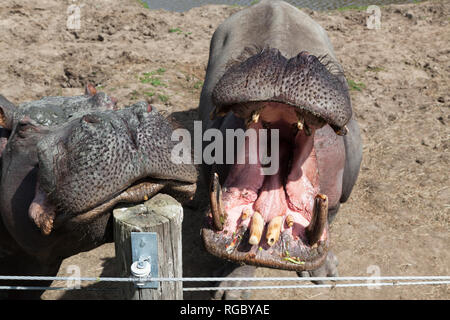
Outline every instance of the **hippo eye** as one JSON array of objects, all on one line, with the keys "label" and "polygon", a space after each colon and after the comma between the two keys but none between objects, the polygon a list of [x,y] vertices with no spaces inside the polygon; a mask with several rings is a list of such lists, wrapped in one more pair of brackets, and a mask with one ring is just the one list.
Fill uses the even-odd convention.
[{"label": "hippo eye", "polygon": [[32,123],[32,121],[30,117],[29,116],[25,116],[25,117],[21,119],[18,123],[18,126],[19,130],[27,130],[35,127]]},{"label": "hippo eye", "polygon": [[24,123],[20,122],[18,126],[18,129],[21,131],[26,131],[32,129],[34,126],[32,124],[25,122]]},{"label": "hippo eye", "polygon": [[26,134],[32,132],[38,131],[36,127],[32,124],[29,122],[24,121],[20,121],[18,124],[17,132],[20,137],[25,138]]}]

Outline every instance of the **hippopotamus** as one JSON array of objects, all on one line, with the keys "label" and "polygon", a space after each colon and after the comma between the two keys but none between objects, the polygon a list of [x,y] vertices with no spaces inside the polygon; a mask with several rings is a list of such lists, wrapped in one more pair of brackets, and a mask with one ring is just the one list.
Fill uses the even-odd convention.
[{"label": "hippopotamus", "polygon": [[[84,251],[90,250],[112,239],[111,211],[116,204],[124,202],[142,202],[160,191],[171,195],[181,202],[192,198],[196,188],[197,170],[192,164],[174,164],[171,159],[173,123],[146,102],[139,102],[119,110],[115,99],[102,92],[97,92],[93,85],[87,85],[85,95],[70,97],[45,97],[40,100],[22,103],[18,107],[0,95],[0,275],[36,275],[55,276],[63,259]],[[29,285],[46,286],[41,282],[18,282],[4,281],[4,285]],[[11,292],[15,294],[29,298],[35,291]]]},{"label": "hippopotamus", "polygon": [[[230,276],[251,276],[256,266],[296,271],[301,276],[337,276],[337,259],[330,249],[329,225],[339,210],[340,204],[347,201],[356,182],[362,158],[362,145],[359,127],[353,116],[347,81],[325,30],[309,16],[294,6],[281,1],[262,1],[230,16],[215,31],[211,41],[208,65],[199,105],[199,114],[204,130],[213,128],[222,132],[227,152],[236,137],[225,134],[230,130],[260,133],[263,129],[270,138],[266,146],[246,135],[234,148],[234,157],[247,160],[240,163],[218,163],[202,166],[203,177],[209,185],[210,204],[201,233],[205,247],[209,253],[234,263]],[[272,154],[272,161],[279,163],[278,170],[269,174],[263,171],[269,163],[263,163],[262,154],[272,152],[272,145],[278,145],[277,154]],[[247,159],[258,153],[258,160],[252,164]]]}]

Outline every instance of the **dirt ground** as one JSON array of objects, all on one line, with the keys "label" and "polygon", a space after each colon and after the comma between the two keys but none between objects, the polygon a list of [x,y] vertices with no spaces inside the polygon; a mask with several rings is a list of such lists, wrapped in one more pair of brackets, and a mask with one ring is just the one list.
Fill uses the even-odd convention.
[{"label": "dirt ground", "polygon": [[[449,225],[450,189],[449,181],[450,93],[450,1],[431,1],[417,4],[381,6],[381,30],[369,30],[366,26],[367,12],[358,9],[327,12],[306,11],[326,29],[352,88],[351,95],[354,113],[361,127],[364,144],[364,155],[359,179],[348,202],[343,205],[331,228],[331,245],[340,262],[340,276],[369,276],[368,269],[377,265],[381,275],[450,275]],[[138,100],[150,100],[160,109],[168,112],[189,129],[197,116],[196,110],[207,63],[210,39],[217,26],[240,7],[213,5],[193,9],[184,13],[147,10],[134,0],[97,0],[92,5],[89,1],[49,0],[34,1],[4,0],[0,6],[0,93],[16,104],[50,95],[80,95],[87,81],[117,98],[122,106]],[[254,291],[250,299],[450,299],[449,285],[434,286],[391,287],[374,290],[359,288],[264,290]],[[195,208],[186,208],[183,226],[183,251],[184,277],[212,276],[222,263],[204,251],[199,234],[205,200],[200,197]],[[82,277],[116,276],[113,244],[108,244],[65,260],[58,275],[68,275],[68,265],[80,265]],[[117,284],[95,283],[80,291],[47,291],[42,299],[121,299]],[[81,7],[80,30],[67,29],[68,6],[75,3]],[[256,276],[296,276],[293,272],[259,268]],[[208,299],[209,293],[185,293],[185,299]]]}]

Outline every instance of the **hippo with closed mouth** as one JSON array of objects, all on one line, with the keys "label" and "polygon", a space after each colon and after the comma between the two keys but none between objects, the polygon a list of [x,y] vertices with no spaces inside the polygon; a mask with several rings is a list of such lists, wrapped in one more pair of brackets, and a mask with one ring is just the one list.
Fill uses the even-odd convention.
[{"label": "hippo with closed mouth", "polygon": [[[171,122],[153,107],[145,102],[140,102],[120,110],[116,109],[116,100],[88,85],[85,95],[70,97],[46,97],[41,100],[23,103],[16,107],[4,97],[0,96],[0,249],[0,275],[56,275],[62,260],[79,252],[90,250],[112,239],[112,230],[110,224],[111,209],[117,204],[123,202],[142,202],[160,191],[171,195],[181,201],[191,198],[196,190],[197,170],[192,164],[174,164],[171,160],[171,152],[174,142],[170,140],[173,129]],[[32,285],[30,281],[4,284]],[[34,285],[43,286],[41,281]]]},{"label": "hippo with closed mouth", "polygon": [[[268,141],[279,145],[279,170],[273,175],[262,174],[262,164],[220,164],[204,167],[205,178],[210,181],[210,206],[202,232],[205,247],[212,254],[235,263],[297,271],[300,275],[331,276],[337,274],[337,258],[329,251],[330,237],[328,225],[336,214],[340,205],[348,199],[357,178],[362,157],[362,145],[358,125],[352,116],[352,108],[346,79],[324,29],[307,15],[289,4],[279,1],[263,1],[231,16],[216,29],[211,41],[209,61],[199,107],[204,130],[214,128],[222,131],[226,146],[232,142],[224,132],[228,129],[279,130],[279,141]],[[232,276],[253,274],[254,269],[244,265],[231,272]],[[237,146],[235,154],[244,152],[245,159],[249,158],[249,138],[241,146]]]}]

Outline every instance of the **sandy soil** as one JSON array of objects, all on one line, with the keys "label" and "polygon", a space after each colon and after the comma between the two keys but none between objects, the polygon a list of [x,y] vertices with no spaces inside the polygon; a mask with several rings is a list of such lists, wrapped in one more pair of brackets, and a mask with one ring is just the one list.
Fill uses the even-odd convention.
[{"label": "sandy soil", "polygon": [[[364,144],[364,156],[359,179],[347,204],[343,205],[332,227],[332,249],[340,260],[340,276],[367,276],[368,266],[378,266],[382,275],[449,275],[450,258],[449,241],[449,189],[450,55],[450,1],[433,1],[412,5],[389,5],[381,8],[381,30],[366,29],[366,12],[359,10],[320,12],[306,11],[326,29],[348,78],[355,85],[351,95],[355,115],[362,129]],[[97,0],[94,5],[84,1],[75,2],[81,5],[81,27],[79,31],[67,30],[67,7],[74,2],[67,0],[42,0],[33,4],[29,1],[5,0],[0,7],[0,93],[16,103],[51,95],[76,95],[82,93],[84,84],[89,81],[118,98],[122,106],[137,100],[150,100],[161,109],[168,112],[190,129],[197,116],[196,109],[207,62],[210,38],[218,24],[241,8],[215,5],[196,8],[184,13],[147,10],[134,0]],[[251,299],[450,299],[449,286],[400,287],[370,290],[366,288],[254,291]],[[184,276],[213,276],[221,262],[203,251],[199,235],[204,198],[200,197],[196,208],[186,209],[184,223]],[[66,259],[58,275],[67,275],[67,267],[73,264],[80,265],[83,276],[116,276],[113,244],[107,244],[94,250]],[[43,299],[119,299],[118,284],[90,284],[87,290],[74,292],[48,291],[43,295]],[[293,272],[259,268],[257,276],[296,276]],[[188,294],[184,298],[207,299],[208,293]]]}]

